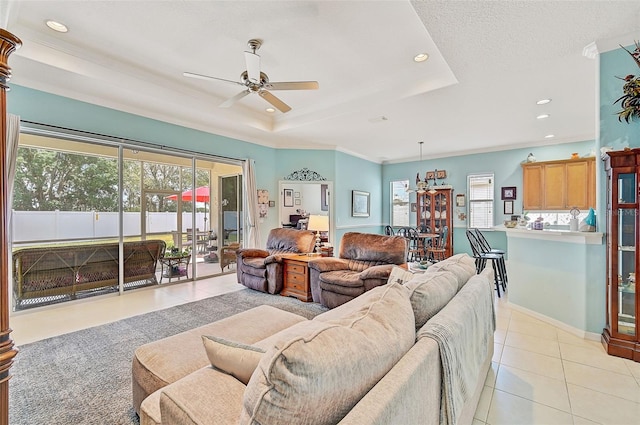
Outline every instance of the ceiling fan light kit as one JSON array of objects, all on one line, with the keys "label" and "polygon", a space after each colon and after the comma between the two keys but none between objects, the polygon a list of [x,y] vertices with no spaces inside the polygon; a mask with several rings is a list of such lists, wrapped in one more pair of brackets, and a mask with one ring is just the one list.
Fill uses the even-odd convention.
[{"label": "ceiling fan light kit", "polygon": [[243,91],[222,103],[219,107],[226,108],[230,107],[238,101],[251,93],[256,93],[280,112],[285,113],[291,110],[291,107],[270,92],[269,90],[314,90],[320,88],[317,81],[275,82],[270,82],[268,76],[260,70],[260,56],[255,53],[262,46],[262,41],[258,39],[252,39],[248,41],[248,46],[251,51],[245,51],[246,70],[241,73],[240,77],[240,81],[235,81],[199,74],[188,72],[182,73],[186,77],[217,81],[221,81],[246,87]]}]

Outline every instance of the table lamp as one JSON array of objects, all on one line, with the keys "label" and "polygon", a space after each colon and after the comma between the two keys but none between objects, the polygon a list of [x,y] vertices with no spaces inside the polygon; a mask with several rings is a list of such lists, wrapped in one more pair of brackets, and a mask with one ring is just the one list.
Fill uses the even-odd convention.
[{"label": "table lamp", "polygon": [[329,231],[329,216],[314,215],[310,215],[307,228],[311,230],[316,232],[316,239],[315,250],[317,254],[321,253],[320,243],[321,239],[320,236],[320,232],[324,232]]}]

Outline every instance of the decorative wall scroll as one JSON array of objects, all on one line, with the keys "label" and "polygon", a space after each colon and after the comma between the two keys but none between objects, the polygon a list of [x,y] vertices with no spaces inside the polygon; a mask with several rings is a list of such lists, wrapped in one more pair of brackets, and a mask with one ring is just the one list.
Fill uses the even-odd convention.
[{"label": "decorative wall scroll", "polygon": [[325,181],[326,179],[318,173],[307,168],[303,168],[293,172],[289,175],[284,177],[284,180],[309,181]]}]

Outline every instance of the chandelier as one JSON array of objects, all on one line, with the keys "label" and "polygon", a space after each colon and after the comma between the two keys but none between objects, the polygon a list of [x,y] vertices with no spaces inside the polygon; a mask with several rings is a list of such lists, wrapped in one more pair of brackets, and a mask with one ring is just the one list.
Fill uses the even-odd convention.
[{"label": "chandelier", "polygon": [[[433,187],[430,187],[426,172],[425,173],[425,177],[422,181],[420,177],[420,172],[417,172],[416,177],[416,189],[411,189],[407,188],[405,192],[412,192],[423,193],[428,192],[432,194],[437,192]],[[419,141],[420,149],[420,165],[422,162],[422,152],[424,141]],[[434,177],[434,185],[435,183],[435,175]]]}]

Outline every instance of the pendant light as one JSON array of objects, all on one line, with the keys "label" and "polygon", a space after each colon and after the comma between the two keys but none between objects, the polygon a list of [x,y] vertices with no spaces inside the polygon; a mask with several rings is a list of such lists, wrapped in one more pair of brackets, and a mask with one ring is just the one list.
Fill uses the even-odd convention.
[{"label": "pendant light", "polygon": [[[410,192],[425,193],[427,190],[429,186],[428,181],[426,178],[426,172],[425,175],[425,179],[423,180],[420,179],[420,175],[419,170],[416,175],[416,189],[408,189],[405,191]],[[422,151],[424,142],[420,140],[419,144],[420,148],[420,164],[422,164]]]}]

